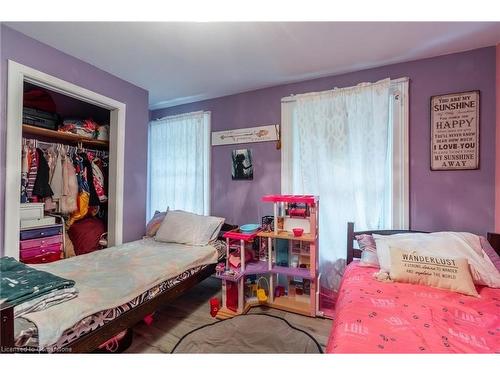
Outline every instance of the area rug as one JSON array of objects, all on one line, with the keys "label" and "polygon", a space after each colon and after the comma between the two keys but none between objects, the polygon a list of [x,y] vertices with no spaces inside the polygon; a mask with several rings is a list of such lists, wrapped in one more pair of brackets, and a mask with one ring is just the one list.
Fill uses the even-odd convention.
[{"label": "area rug", "polygon": [[285,319],[265,314],[250,314],[237,316],[200,327],[183,336],[173,349],[171,353],[322,353],[321,346],[310,334],[293,326]]}]

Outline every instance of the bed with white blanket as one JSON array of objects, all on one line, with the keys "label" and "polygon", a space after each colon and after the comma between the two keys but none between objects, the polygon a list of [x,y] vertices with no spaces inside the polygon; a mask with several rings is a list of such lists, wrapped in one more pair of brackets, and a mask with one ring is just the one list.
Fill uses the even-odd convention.
[{"label": "bed with white blanket", "polygon": [[[30,312],[14,320],[14,338],[16,347],[31,347],[46,351],[58,351],[69,348],[73,351],[87,351],[107,340],[115,334],[137,322],[156,308],[164,296],[163,301],[174,298],[188,288],[213,273],[213,267],[223,253],[223,245],[217,244],[202,246],[193,246],[174,243],[157,242],[151,237],[96,252],[47,264],[33,266],[38,269],[74,281],[78,292],[78,297],[40,311]],[[120,324],[113,323],[120,319]]]}]

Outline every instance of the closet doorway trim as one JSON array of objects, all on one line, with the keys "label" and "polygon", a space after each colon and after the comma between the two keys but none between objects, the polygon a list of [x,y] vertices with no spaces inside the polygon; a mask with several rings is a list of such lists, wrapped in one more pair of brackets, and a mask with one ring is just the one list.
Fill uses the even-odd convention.
[{"label": "closet doorway trim", "polygon": [[108,217],[108,238],[110,246],[122,244],[123,222],[123,197],[124,163],[125,121],[126,104],[120,102],[24,65],[23,65],[9,59],[8,64],[6,157],[6,159],[4,244],[4,255],[19,259],[20,205],[21,158],[22,130],[23,82],[29,82],[88,103],[110,110],[110,154]]}]

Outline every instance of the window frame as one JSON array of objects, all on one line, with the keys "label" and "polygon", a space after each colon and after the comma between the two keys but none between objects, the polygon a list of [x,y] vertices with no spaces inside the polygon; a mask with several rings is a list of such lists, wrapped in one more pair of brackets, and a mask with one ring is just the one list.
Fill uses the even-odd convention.
[{"label": "window frame", "polygon": [[[391,99],[393,100],[393,129],[392,166],[392,229],[410,229],[409,190],[409,78],[404,78],[391,82]],[[399,103],[399,105],[394,105],[395,103]]]},{"label": "window frame", "polygon": [[205,126],[203,135],[206,141],[205,158],[207,162],[204,171],[204,210],[203,215],[211,215],[211,134],[211,111],[197,111],[195,112],[189,112],[158,118],[149,122],[148,125],[148,139],[147,162],[147,191],[146,214],[146,223],[152,218],[154,213],[151,208],[151,162],[152,158],[151,151],[151,129],[155,124],[158,121],[186,116],[203,114],[203,121]]},{"label": "window frame", "polygon": [[[391,177],[392,181],[391,194],[391,223],[387,229],[410,229],[409,168],[409,77],[391,80],[392,120],[392,145],[391,152],[392,164]],[[292,192],[293,180],[293,146],[287,147],[286,145],[292,144],[293,140],[291,128],[293,116],[293,111],[290,106],[295,100],[294,95],[282,98],[281,105],[281,139],[283,146],[281,149],[281,193],[287,194]]]}]

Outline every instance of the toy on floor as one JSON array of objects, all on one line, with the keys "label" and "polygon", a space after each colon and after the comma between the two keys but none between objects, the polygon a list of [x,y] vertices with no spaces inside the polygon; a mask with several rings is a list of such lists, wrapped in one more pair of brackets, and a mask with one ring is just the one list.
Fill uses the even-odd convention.
[{"label": "toy on floor", "polygon": [[121,353],[130,347],[133,339],[133,333],[132,329],[126,329],[102,344],[95,350],[92,352],[97,353]]},{"label": "toy on floor", "polygon": [[143,319],[144,323],[149,326],[151,326],[153,324],[154,320],[153,314],[148,314],[150,315],[146,315]]},{"label": "toy on floor", "polygon": [[217,314],[220,308],[220,306],[219,299],[215,297],[210,299],[210,313],[212,317],[215,317]]}]

